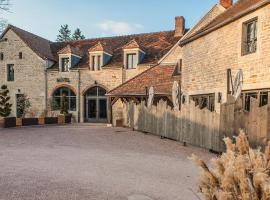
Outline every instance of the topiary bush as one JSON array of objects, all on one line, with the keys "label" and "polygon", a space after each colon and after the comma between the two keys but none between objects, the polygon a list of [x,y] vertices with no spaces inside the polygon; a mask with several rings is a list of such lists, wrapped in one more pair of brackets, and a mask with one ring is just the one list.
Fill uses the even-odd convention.
[{"label": "topiary bush", "polygon": [[269,200],[270,198],[270,141],[264,151],[260,149],[251,149],[246,136],[242,130],[240,134],[236,139],[235,145],[230,138],[224,139],[227,151],[219,157],[212,160],[212,168],[209,168],[205,162],[194,155],[192,155],[191,160],[203,170],[198,183],[200,191],[204,196],[206,200]]},{"label": "topiary bush", "polygon": [[0,116],[3,117],[7,117],[11,114],[12,108],[11,110],[12,104],[9,103],[10,100],[9,91],[6,85],[2,85],[0,91]]}]

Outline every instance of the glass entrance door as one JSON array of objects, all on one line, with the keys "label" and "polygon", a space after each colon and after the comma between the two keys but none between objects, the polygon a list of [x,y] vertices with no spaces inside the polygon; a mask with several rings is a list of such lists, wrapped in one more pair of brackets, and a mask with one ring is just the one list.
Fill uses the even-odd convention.
[{"label": "glass entrance door", "polygon": [[95,87],[90,89],[89,89],[86,94],[85,98],[86,106],[85,104],[86,112],[85,111],[86,120],[87,122],[102,123],[106,123],[108,119],[108,108],[107,103],[108,103],[106,95],[105,97],[106,92],[105,90],[99,87]]},{"label": "glass entrance door", "polygon": [[88,100],[87,104],[88,102],[87,110],[88,110],[87,114],[88,120],[93,121],[95,121],[97,117],[97,103],[96,99],[88,99],[87,102]]}]

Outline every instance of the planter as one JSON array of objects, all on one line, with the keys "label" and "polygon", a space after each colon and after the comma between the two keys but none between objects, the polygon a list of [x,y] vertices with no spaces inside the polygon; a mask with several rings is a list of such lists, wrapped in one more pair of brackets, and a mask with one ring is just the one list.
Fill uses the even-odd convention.
[{"label": "planter", "polygon": [[44,125],[45,123],[45,118],[41,117],[42,118],[38,118],[38,124],[40,125]]},{"label": "planter", "polygon": [[45,124],[58,124],[58,117],[45,117]]},{"label": "planter", "polygon": [[64,116],[65,118],[65,120],[64,120],[66,124],[70,124],[72,120],[72,114],[68,114]]},{"label": "planter", "polygon": [[22,118],[22,126],[26,126],[39,125],[38,120],[38,118]]},{"label": "planter", "polygon": [[65,124],[65,116],[63,115],[58,115],[58,124],[61,125]]},{"label": "planter", "polygon": [[16,127],[16,117],[6,117],[8,118],[3,118],[3,128],[7,128]]},{"label": "planter", "polygon": [[2,118],[0,118],[0,128],[4,128],[4,119]]},{"label": "planter", "polygon": [[22,118],[16,118],[16,126],[22,126]]}]

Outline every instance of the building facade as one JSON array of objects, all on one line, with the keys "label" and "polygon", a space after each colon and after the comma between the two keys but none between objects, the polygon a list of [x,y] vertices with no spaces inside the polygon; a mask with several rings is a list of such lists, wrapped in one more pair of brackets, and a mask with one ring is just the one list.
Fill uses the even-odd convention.
[{"label": "building facade", "polygon": [[[49,41],[33,34],[11,25],[5,30],[1,37],[0,46],[0,85],[6,84],[10,91],[12,107],[12,116],[18,116],[17,109],[17,100],[20,95],[25,94],[30,99],[31,107],[27,115],[36,117],[48,115],[53,116],[59,114],[60,110],[61,101],[64,101],[69,110],[73,115],[74,121],[83,122],[112,122],[112,116],[111,99],[105,94],[109,91],[144,71],[156,65],[176,44],[182,36],[184,31],[183,18],[177,16],[176,21],[176,30],[153,33],[91,39],[58,43]],[[121,105],[121,102],[117,102],[114,106]]]},{"label": "building facade", "polygon": [[238,0],[235,4],[230,0],[220,2],[225,3],[229,6],[209,22],[203,26],[189,34],[181,40],[180,44],[183,50],[182,88],[185,96],[190,100],[194,100],[198,104],[202,105],[202,107],[207,107],[211,110],[219,112],[219,104],[227,101],[227,94],[231,94],[232,90],[231,78],[233,79],[240,68],[243,72],[243,84],[242,101],[245,109],[249,110],[251,97],[257,98],[262,106],[267,104],[270,85],[270,67],[270,2],[267,0]]}]

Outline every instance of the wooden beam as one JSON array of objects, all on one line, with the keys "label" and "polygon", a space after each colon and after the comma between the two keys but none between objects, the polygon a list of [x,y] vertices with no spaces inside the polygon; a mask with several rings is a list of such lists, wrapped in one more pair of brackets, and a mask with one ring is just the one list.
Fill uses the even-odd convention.
[{"label": "wooden beam", "polygon": [[111,98],[111,105],[113,106],[119,99],[119,97],[113,97],[115,98]]}]

